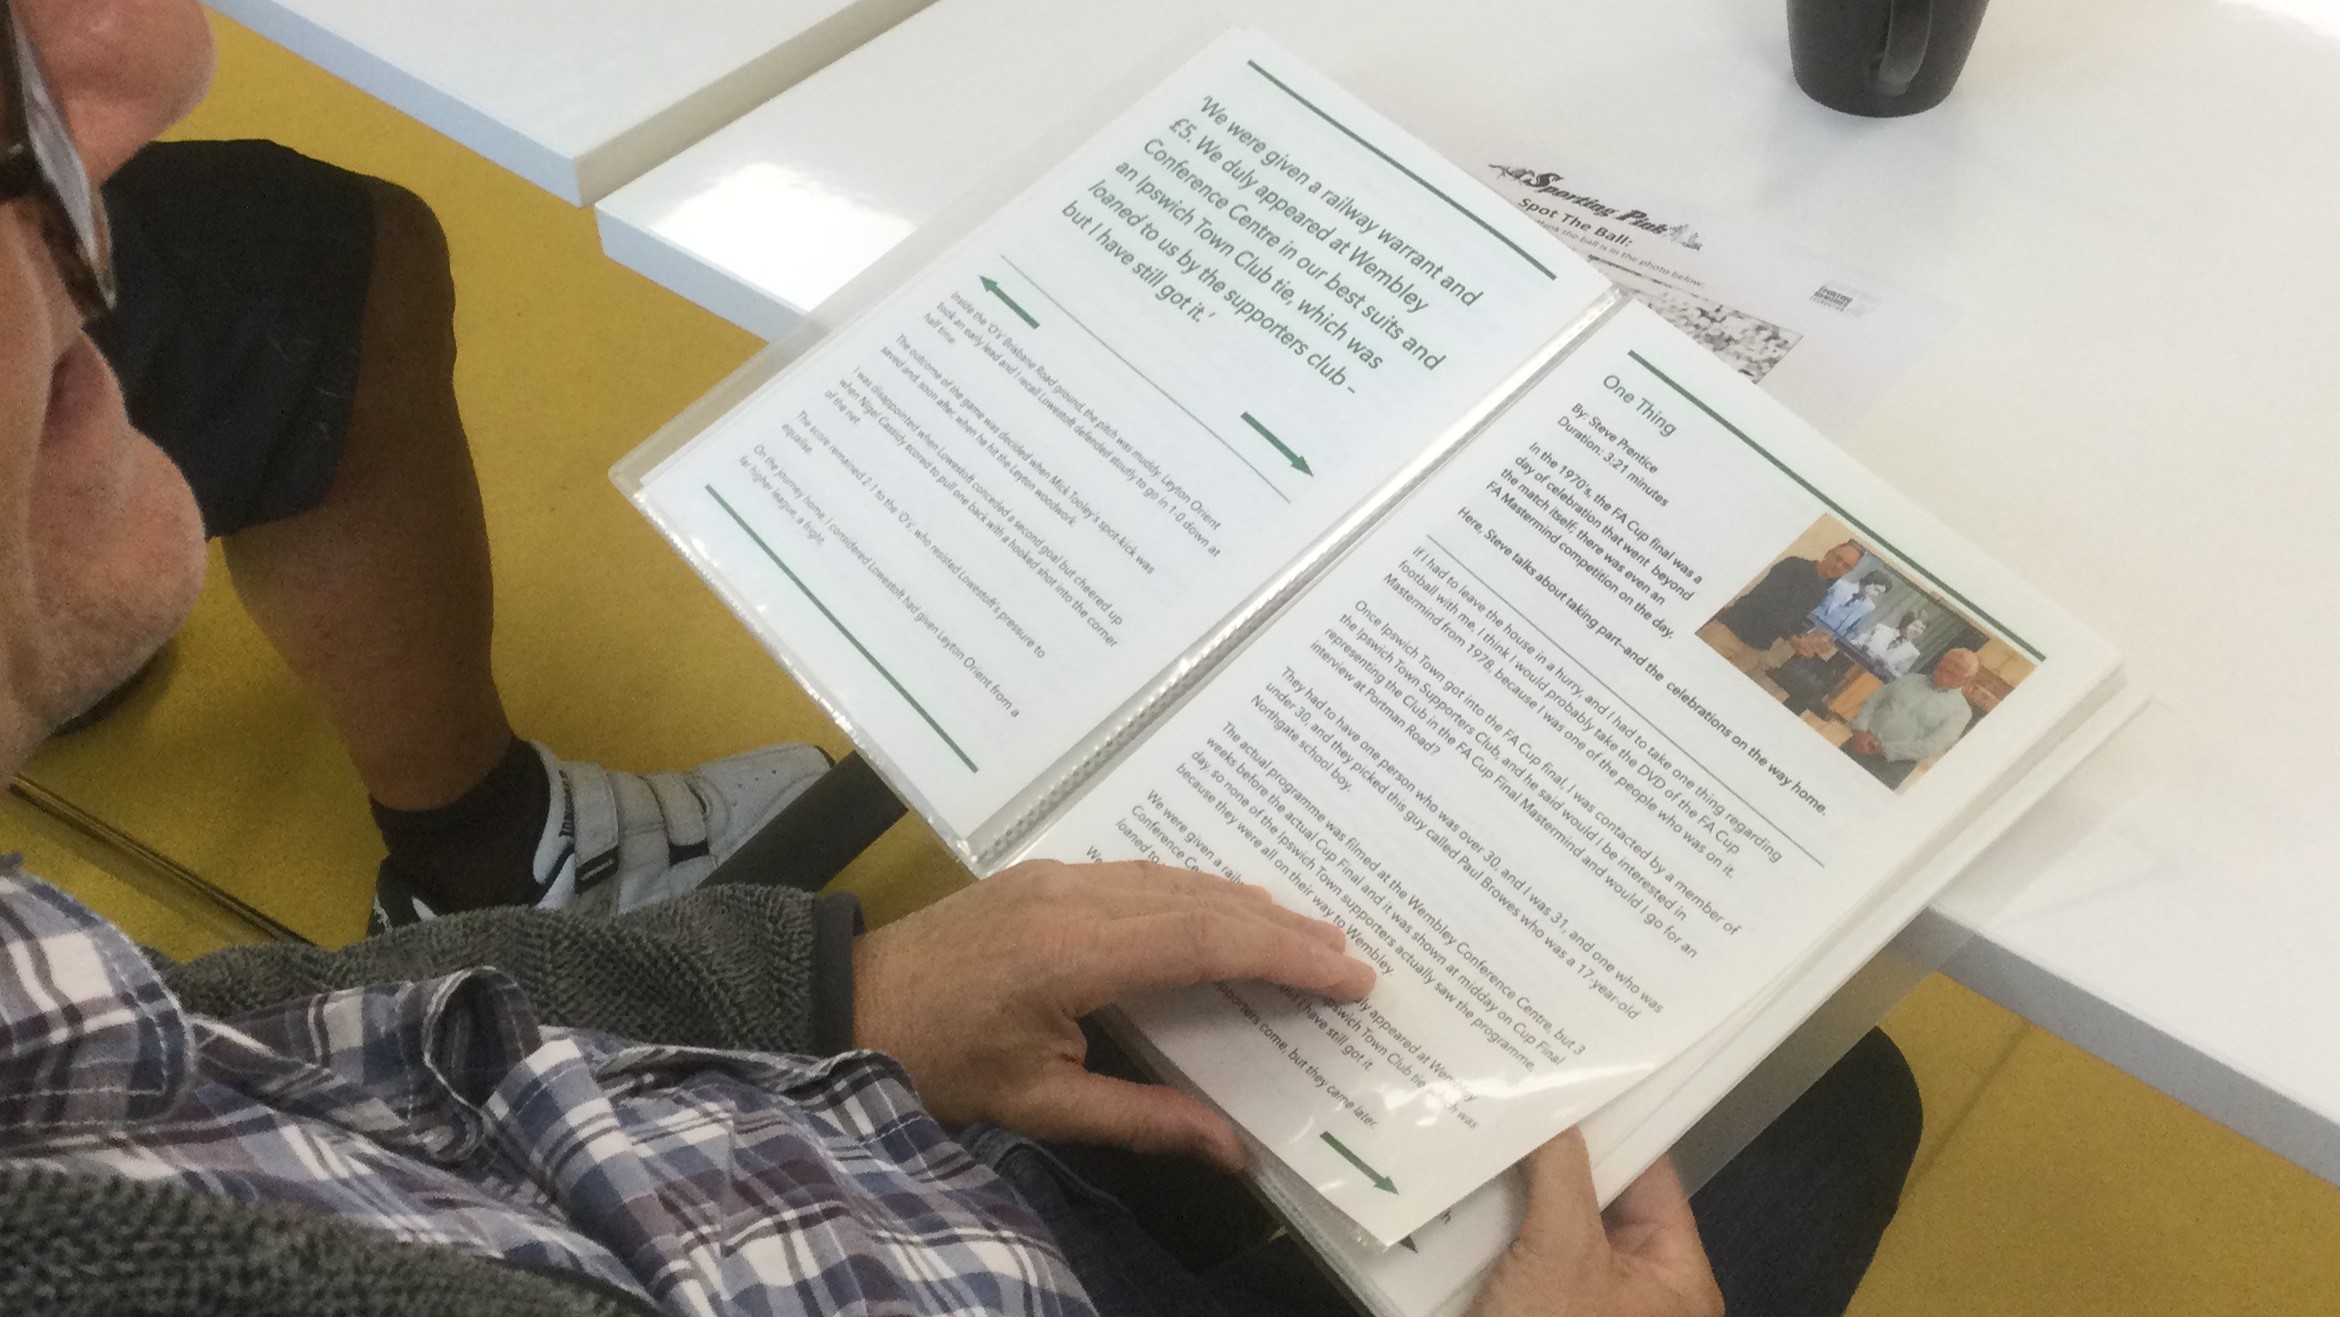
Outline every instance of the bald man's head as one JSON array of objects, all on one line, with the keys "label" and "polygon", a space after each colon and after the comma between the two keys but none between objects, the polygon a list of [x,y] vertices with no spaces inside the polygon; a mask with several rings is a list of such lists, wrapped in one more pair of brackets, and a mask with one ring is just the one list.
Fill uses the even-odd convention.
[{"label": "bald man's head", "polygon": [[1979,659],[1974,651],[1966,649],[1953,649],[1944,654],[1934,670],[1933,683],[1941,689],[1954,689],[1963,687],[1979,673]]},{"label": "bald man's head", "polygon": [[1841,578],[1858,566],[1863,555],[1861,550],[1856,545],[1846,543],[1831,550],[1817,562],[1817,572],[1822,579],[1831,581]]}]

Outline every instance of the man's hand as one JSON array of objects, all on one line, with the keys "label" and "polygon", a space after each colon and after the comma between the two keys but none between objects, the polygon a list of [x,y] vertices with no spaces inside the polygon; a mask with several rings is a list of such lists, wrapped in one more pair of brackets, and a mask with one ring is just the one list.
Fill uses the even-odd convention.
[{"label": "man's hand", "polygon": [[1869,732],[1856,730],[1848,736],[1846,743],[1855,753],[1873,755],[1881,753],[1881,744],[1875,736]]},{"label": "man's hand", "polygon": [[1836,646],[1830,633],[1824,629],[1816,629],[1791,639],[1790,646],[1794,653],[1807,658],[1829,658],[1836,654]]},{"label": "man's hand", "polygon": [[1361,998],[1375,981],[1373,968],[1344,954],[1345,938],[1335,925],[1282,910],[1263,889],[1221,878],[1140,862],[1088,865],[1035,861],[1021,864],[859,940],[855,954],[855,1042],[893,1055],[910,1072],[929,1111],[948,1124],[984,1119],[1036,1136],[1119,1144],[1143,1151],[1192,1153],[1234,1170],[1245,1162],[1242,1146],[1229,1122],[1182,1092],[1089,1074],[1078,1018],[1134,993],[1221,980],[1261,979],[1332,997]]},{"label": "man's hand", "polygon": [[1522,1164],[1528,1185],[1527,1215],[1516,1243],[1495,1265],[1471,1308],[1471,1317],[1721,1317],[1724,1304],[1699,1240],[1690,1205],[1670,1165],[1661,1160],[1623,1192],[1604,1215],[1598,1205],[1582,1135],[1572,1130],[1531,1153]]}]

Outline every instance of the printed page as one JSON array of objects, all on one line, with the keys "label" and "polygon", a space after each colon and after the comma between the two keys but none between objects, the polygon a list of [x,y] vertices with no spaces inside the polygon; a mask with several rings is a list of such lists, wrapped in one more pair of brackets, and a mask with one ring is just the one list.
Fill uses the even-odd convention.
[{"label": "printed page", "polygon": [[1755,998],[1911,861],[2111,674],[2111,653],[2032,592],[1947,534],[1646,308],[1630,307],[1566,358],[1102,779],[1033,849],[1059,858],[1139,856],[1236,875],[1342,924],[1382,978],[1367,1002],[1337,1005],[1249,982],[1137,1002],[1128,1013],[1157,1049],[1344,1214],[1386,1244],[1421,1226],[1531,1148],[1647,1076]]},{"label": "printed page", "polygon": [[1957,315],[1949,305],[1840,264],[1825,260],[1731,218],[1707,213],[1563,162],[1545,146],[1491,146],[1479,176],[1504,198],[1590,262],[1612,281],[1825,432],[1842,432],[1931,346]]},{"label": "printed page", "polygon": [[1236,32],[1213,45],[926,271],[755,394],[649,476],[640,499],[864,743],[876,746],[937,823],[966,837],[1443,432],[1606,289],[1605,283],[1534,224],[1255,34]]}]

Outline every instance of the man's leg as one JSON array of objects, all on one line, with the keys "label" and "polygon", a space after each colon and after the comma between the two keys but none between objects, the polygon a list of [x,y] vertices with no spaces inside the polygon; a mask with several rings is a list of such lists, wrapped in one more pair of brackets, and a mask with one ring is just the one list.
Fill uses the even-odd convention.
[{"label": "man's leg", "polygon": [[493,585],[481,501],[453,388],[453,293],[444,236],[427,207],[403,189],[366,179],[373,203],[373,270],[362,323],[360,357],[340,461],[322,503],[307,512],[241,530],[224,541],[235,588],[249,613],[299,677],[319,695],[373,801],[393,810],[418,811],[449,805],[484,780],[512,746],[513,736],[490,669]]},{"label": "man's leg", "polygon": [[480,905],[537,902],[625,908],[689,889],[827,766],[813,746],[775,746],[679,773],[634,776],[561,760],[513,736],[489,668],[493,596],[480,498],[454,393],[453,289],[443,234],[424,204],[407,192],[258,142],[151,146],[108,183],[125,289],[121,311],[98,329],[129,393],[132,415],[186,470],[248,610],[302,680],[318,693],[371,795],[389,853],[377,888],[377,920],[389,924]]},{"label": "man's leg", "polygon": [[[385,870],[436,911],[535,902],[543,887],[538,858],[554,796],[549,769],[510,726],[491,668],[494,587],[481,497],[454,391],[454,293],[445,235],[428,207],[406,190],[371,178],[358,180],[370,199],[371,267],[358,335],[358,358],[338,463],[321,501],[306,511],[248,527],[224,538],[225,555],[240,601],[289,667],[319,697],[372,801],[391,856]],[[393,923],[389,905],[378,899],[378,922]]]},{"label": "man's leg", "polygon": [[[394,860],[431,890],[438,907],[526,900],[551,798],[545,763],[511,735],[488,665],[492,596],[481,504],[453,391],[453,295],[444,239],[426,207],[409,193],[260,142],[189,142],[150,146],[107,184],[123,292],[119,310],[95,329],[125,383],[132,416],[185,471],[250,614],[300,679],[318,694],[377,807]],[[401,813],[445,807],[493,780],[492,804],[419,838],[400,834]]]}]

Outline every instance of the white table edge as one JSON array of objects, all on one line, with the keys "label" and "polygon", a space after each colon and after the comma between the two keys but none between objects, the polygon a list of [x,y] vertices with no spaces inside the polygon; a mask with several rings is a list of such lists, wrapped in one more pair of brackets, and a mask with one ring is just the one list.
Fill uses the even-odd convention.
[{"label": "white table edge", "polygon": [[1991,939],[1986,932],[1975,932],[1941,968],[1949,977],[2176,1101],[2221,1124],[2327,1182],[2340,1186],[2340,1144],[2332,1122],[2312,1109],[2098,997]]},{"label": "white table edge", "polygon": [[475,109],[441,89],[410,74],[326,28],[266,0],[204,0],[212,9],[434,128],[482,156],[573,204],[585,204],[579,168],[558,152]]},{"label": "white table edge", "polygon": [[676,248],[653,231],[617,217],[605,206],[596,206],[595,215],[603,252],[607,258],[770,343],[795,330],[807,317],[805,312]]}]

